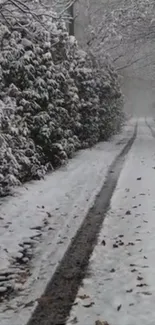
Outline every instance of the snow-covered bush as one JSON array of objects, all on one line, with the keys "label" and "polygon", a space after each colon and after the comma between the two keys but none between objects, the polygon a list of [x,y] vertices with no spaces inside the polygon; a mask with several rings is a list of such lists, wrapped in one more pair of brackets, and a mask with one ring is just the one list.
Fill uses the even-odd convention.
[{"label": "snow-covered bush", "polygon": [[106,139],[120,128],[122,120],[122,99],[116,74],[111,66],[102,69],[84,52],[79,49],[75,38],[68,35],[65,25],[62,21],[50,18],[46,22],[43,16],[39,22],[34,16],[24,16],[18,13],[18,20],[13,18],[8,27],[2,20],[0,24],[0,148],[0,196],[7,195],[11,187],[31,179],[38,179],[44,176],[46,172],[63,164],[76,150],[88,147],[102,140]]}]

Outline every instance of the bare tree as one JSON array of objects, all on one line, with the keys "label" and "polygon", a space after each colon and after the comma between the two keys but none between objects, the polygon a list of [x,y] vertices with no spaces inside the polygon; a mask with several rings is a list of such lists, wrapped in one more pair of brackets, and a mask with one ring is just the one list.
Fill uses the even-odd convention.
[{"label": "bare tree", "polygon": [[155,34],[155,2],[152,0],[117,0],[113,1],[101,0],[96,1],[94,0],[87,0],[84,2],[81,1],[78,9],[79,15],[78,19],[80,23],[77,23],[77,36],[82,44],[86,49],[94,52],[94,55],[99,56],[102,58],[106,52],[110,53],[112,59],[119,71],[126,68],[132,67],[134,64],[142,66],[146,65],[146,60],[149,67],[154,60],[155,54],[154,38]]}]

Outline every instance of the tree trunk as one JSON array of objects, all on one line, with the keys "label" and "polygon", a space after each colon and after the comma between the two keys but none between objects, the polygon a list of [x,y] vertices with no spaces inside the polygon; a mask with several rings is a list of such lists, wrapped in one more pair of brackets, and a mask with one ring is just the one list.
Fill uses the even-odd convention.
[{"label": "tree trunk", "polygon": [[71,22],[69,24],[69,35],[75,36],[74,35],[74,4],[72,4],[69,8],[69,14],[71,18]]}]

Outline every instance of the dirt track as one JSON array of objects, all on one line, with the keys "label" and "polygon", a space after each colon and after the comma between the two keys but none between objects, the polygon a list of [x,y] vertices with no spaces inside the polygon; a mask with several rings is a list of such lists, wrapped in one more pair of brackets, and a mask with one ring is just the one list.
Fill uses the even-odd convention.
[{"label": "dirt track", "polygon": [[59,265],[54,275],[48,285],[43,296],[39,299],[37,307],[28,324],[29,325],[61,325],[65,324],[67,316],[69,315],[70,310],[75,298],[79,287],[85,275],[91,254],[97,241],[98,234],[102,225],[106,213],[110,205],[110,201],[116,186],[121,170],[122,170],[125,158],[131,147],[137,135],[137,124],[132,137],[119,155],[110,167],[108,172],[106,181],[103,186],[101,191],[97,197],[94,206],[89,212],[80,228],[74,238],[68,250]]}]

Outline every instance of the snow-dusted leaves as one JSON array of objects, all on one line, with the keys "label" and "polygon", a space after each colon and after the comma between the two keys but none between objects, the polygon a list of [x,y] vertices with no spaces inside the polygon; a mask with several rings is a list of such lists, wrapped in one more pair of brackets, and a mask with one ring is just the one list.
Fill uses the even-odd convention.
[{"label": "snow-dusted leaves", "polygon": [[0,196],[7,195],[11,187],[31,179],[38,179],[44,176],[46,172],[63,164],[72,156],[76,150],[91,146],[100,140],[104,140],[120,128],[122,117],[122,100],[117,77],[111,65],[101,71],[97,63],[84,52],[79,50],[76,39],[68,35],[65,25],[62,21],[53,20],[49,18],[47,23],[48,29],[33,17],[23,17],[21,12],[18,16],[18,23],[21,19],[21,26],[15,23],[9,28],[1,21],[0,26],[0,36],[1,44],[0,63],[1,67],[0,72],[0,149]]}]

